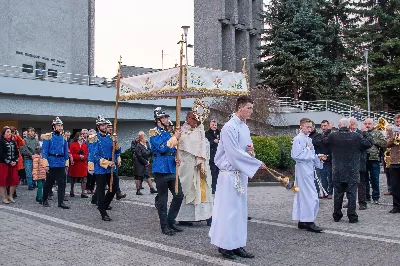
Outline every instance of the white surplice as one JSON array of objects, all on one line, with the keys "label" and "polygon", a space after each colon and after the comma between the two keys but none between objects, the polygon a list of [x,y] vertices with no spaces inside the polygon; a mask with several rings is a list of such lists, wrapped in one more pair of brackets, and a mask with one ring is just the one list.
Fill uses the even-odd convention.
[{"label": "white surplice", "polygon": [[[211,173],[209,165],[209,143],[205,136],[204,127],[202,124],[197,127],[192,129],[189,125],[185,123],[182,128],[182,134],[180,140],[180,144],[179,148],[181,152],[180,158],[181,162],[179,169],[179,176],[184,197],[179,213],[176,219],[178,221],[202,221],[210,218],[212,214],[213,201],[211,185],[212,181]],[[205,173],[205,180],[201,180],[200,168]]]},{"label": "white surplice", "polygon": [[253,176],[263,163],[247,153],[247,145],[252,145],[249,129],[246,124],[234,115],[224,126],[221,131],[220,138],[220,142],[214,160],[215,164],[220,170],[216,189],[212,219],[212,223],[209,235],[211,238],[211,244],[223,249],[232,250],[237,248],[246,246],[248,217],[247,206],[247,190],[248,178]]},{"label": "white surplice", "polygon": [[319,208],[319,202],[318,195],[314,181],[314,169],[318,168],[322,169],[322,163],[318,157],[312,144],[312,140],[308,136],[301,132],[293,140],[291,156],[296,162],[295,169],[295,177],[296,185],[299,189],[294,198],[293,207],[292,219],[297,221],[306,222],[315,222]]}]

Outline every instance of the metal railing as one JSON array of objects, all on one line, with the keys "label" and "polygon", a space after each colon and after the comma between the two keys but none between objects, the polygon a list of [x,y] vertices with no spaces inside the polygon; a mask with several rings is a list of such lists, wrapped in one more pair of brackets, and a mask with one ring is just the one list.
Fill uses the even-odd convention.
[{"label": "metal railing", "polygon": [[107,80],[106,78],[102,77],[97,77],[86,75],[80,74],[76,74],[64,72],[59,72],[55,70],[47,70],[15,66],[7,65],[0,65],[0,77],[5,77],[27,79],[44,81],[62,83],[81,85],[91,86],[108,87],[114,86],[111,80]]},{"label": "metal railing", "polygon": [[368,111],[360,108],[357,112],[354,110],[354,106],[331,100],[300,101],[296,101],[290,97],[279,97],[279,107],[287,107],[296,108],[297,111],[305,112],[316,111],[328,111],[336,113],[345,117],[349,117],[353,116],[361,120],[365,119],[369,117],[377,121],[381,117],[385,118],[388,122],[392,124],[394,123],[393,118],[396,113],[381,111],[371,111],[369,114]]}]

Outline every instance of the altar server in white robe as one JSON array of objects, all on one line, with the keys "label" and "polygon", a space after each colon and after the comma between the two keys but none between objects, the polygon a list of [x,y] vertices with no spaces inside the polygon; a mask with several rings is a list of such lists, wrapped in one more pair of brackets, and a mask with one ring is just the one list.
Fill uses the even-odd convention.
[{"label": "altar server in white robe", "polygon": [[[180,152],[180,157],[179,176],[184,196],[183,202],[176,220],[181,225],[194,225],[190,222],[197,221],[202,221],[206,220],[208,225],[211,225],[211,219],[213,203],[212,190],[211,186],[212,182],[212,178],[209,165],[209,143],[205,136],[204,127],[196,117],[194,112],[187,112],[186,121],[181,130],[181,135],[179,148]],[[176,146],[177,142],[173,136],[167,144],[168,146],[172,145]]]},{"label": "altar server in white robe", "polygon": [[245,122],[250,117],[253,112],[253,102],[249,96],[242,96],[238,98],[236,105],[236,112],[221,130],[220,141],[214,160],[215,163],[220,170],[216,189],[212,219],[213,219],[209,235],[211,238],[211,243],[219,248],[218,250],[224,258],[235,259],[235,255],[246,258],[250,258],[255,257],[244,249],[247,239],[247,219],[248,215],[247,206],[247,192],[248,178],[254,176],[258,169],[266,169],[265,165],[254,157],[254,150],[249,129]]},{"label": "altar server in white robe", "polygon": [[295,169],[295,176],[296,186],[299,188],[299,192],[295,194],[293,205],[292,219],[298,221],[298,228],[314,232],[322,232],[322,229],[314,223],[318,214],[319,204],[318,195],[314,181],[314,173],[315,168],[322,168],[322,164],[321,159],[326,159],[326,156],[315,154],[315,150],[313,146],[311,138],[307,136],[311,133],[312,127],[311,120],[304,118],[300,120],[300,129],[301,131],[293,140],[291,155],[296,162]]}]

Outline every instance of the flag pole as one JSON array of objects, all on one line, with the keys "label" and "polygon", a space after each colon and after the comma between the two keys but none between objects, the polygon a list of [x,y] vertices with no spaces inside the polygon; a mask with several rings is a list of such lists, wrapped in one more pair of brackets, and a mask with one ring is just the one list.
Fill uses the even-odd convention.
[{"label": "flag pole", "polygon": [[[180,130],[180,122],[181,102],[181,96],[183,84],[183,51],[184,37],[183,33],[181,38],[180,45],[181,43],[180,53],[180,61],[179,78],[178,95],[176,101],[176,130]],[[177,165],[176,170],[175,190],[175,194],[178,194],[179,186],[178,187],[179,181],[179,168]],[[177,149],[176,154],[176,160],[180,161],[179,141],[179,139],[176,148]]]},{"label": "flag pole", "polygon": [[[116,83],[116,98],[114,114],[113,134],[112,139],[113,137],[112,157],[111,161],[115,161],[114,159],[116,147],[117,127],[118,104],[120,93],[120,87],[121,69],[122,59],[121,55],[118,64],[118,71]],[[110,180],[110,184],[109,186],[110,192],[113,192],[113,168],[112,167],[111,171]],[[117,164],[115,167],[118,168]]]}]

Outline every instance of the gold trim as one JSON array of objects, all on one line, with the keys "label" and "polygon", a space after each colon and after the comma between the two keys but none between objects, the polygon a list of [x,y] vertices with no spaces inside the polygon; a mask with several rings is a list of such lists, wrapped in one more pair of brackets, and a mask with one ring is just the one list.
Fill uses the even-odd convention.
[{"label": "gold trim", "polygon": [[103,158],[101,158],[100,161],[100,165],[102,168],[107,169],[109,166],[109,162],[111,162]]},{"label": "gold trim", "polygon": [[88,162],[88,171],[94,171],[94,163],[92,162]]}]

